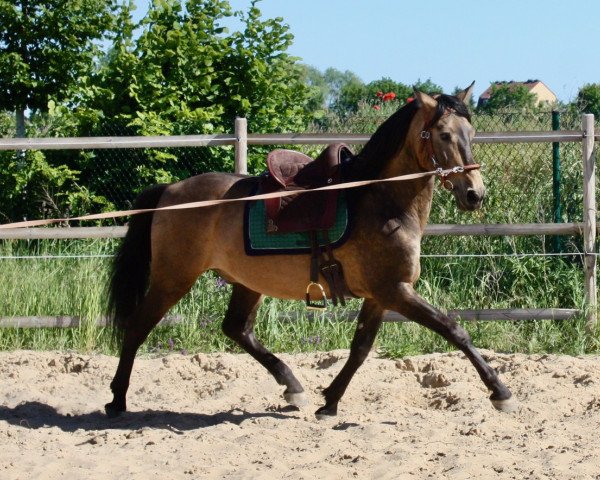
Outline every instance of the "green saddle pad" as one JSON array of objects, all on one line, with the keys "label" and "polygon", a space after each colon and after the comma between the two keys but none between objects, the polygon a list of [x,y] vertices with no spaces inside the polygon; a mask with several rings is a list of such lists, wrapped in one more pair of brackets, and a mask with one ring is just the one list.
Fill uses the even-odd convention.
[{"label": "green saddle pad", "polygon": [[[311,249],[309,232],[291,233],[267,233],[267,219],[264,201],[248,201],[245,208],[244,225],[244,235],[246,255],[298,254],[310,253]],[[341,246],[349,236],[350,226],[349,215],[345,196],[343,192],[338,195],[335,223],[328,231],[328,236],[333,248]],[[319,245],[323,246],[327,243],[320,232],[317,237]]]}]

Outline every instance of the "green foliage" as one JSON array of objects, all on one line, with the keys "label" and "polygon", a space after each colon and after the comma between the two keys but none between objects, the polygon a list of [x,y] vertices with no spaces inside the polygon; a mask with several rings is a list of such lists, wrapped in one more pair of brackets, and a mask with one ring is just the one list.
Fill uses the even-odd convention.
[{"label": "green foliage", "polygon": [[442,87],[436,84],[430,79],[423,81],[419,79],[413,87],[416,90],[424,92],[430,95],[440,94],[443,93]]},{"label": "green foliage", "polygon": [[[118,19],[121,32],[95,78],[91,79],[86,106],[101,113],[104,118],[122,125],[132,135],[212,134],[231,131],[235,117],[247,117],[250,132],[304,131],[311,116],[307,107],[313,93],[305,83],[305,70],[287,52],[293,37],[281,18],[263,19],[255,1],[246,12],[234,12],[227,0],[155,0],[140,25],[141,33],[135,40],[130,15],[123,13]],[[147,151],[142,165],[136,165],[134,171],[139,173],[130,194],[126,194],[130,199],[145,184],[178,179],[174,172],[177,161],[175,154],[168,152]],[[203,149],[198,155],[195,173],[226,169],[232,162],[230,149]],[[263,167],[264,153],[258,152],[249,156],[249,171],[258,173]],[[224,21],[234,16],[239,20],[242,29],[230,33],[223,25]],[[102,131],[106,122],[99,122],[95,131]],[[128,187],[121,184],[119,191],[125,192]],[[100,182],[107,183],[109,179],[101,177]]]},{"label": "green foliage", "polygon": [[351,113],[356,111],[360,102],[365,100],[368,95],[366,86],[358,77],[350,80],[341,86],[338,97],[332,105],[332,110],[335,112],[340,114],[345,113]]},{"label": "green foliage", "polygon": [[0,137],[14,137],[15,133],[15,122],[14,115],[10,114],[9,112],[0,110]]},{"label": "green foliage", "polygon": [[320,118],[328,112],[331,108],[336,109],[340,103],[340,99],[343,90],[349,91],[355,88],[362,91],[364,85],[362,81],[357,75],[350,71],[343,72],[332,67],[327,68],[322,74],[316,67],[309,66],[304,66],[305,74],[305,82],[311,90],[311,98],[307,106],[308,111],[313,113],[316,118]]},{"label": "green foliage", "polygon": [[[228,131],[237,116],[248,116],[251,131],[278,131],[301,128],[307,125],[304,108],[309,92],[303,81],[303,69],[286,52],[293,38],[281,18],[263,20],[255,1],[247,12],[233,12],[228,1],[212,0],[156,0],[141,23],[142,34],[133,41],[130,21],[125,16],[118,19],[124,32],[117,40],[99,75],[100,94],[92,104],[123,120],[141,134],[190,133],[208,133]],[[229,34],[221,23],[230,16],[237,16],[243,29]]]},{"label": "green foliage", "polygon": [[[20,0],[12,1],[0,0],[0,109],[17,112],[11,120],[16,123],[16,131],[6,132],[6,125],[2,125],[2,134],[26,136],[25,109],[34,114],[27,129],[37,137],[66,134],[77,135],[79,123],[71,113],[65,111],[69,101],[74,101],[84,80],[92,71],[100,48],[98,42],[108,36],[113,25],[114,13],[118,8],[115,0]],[[88,211],[91,205],[104,202],[78,183],[78,166],[70,166],[61,153],[28,152],[3,152],[0,156],[0,182],[3,187],[0,193],[1,216],[13,219],[31,216],[58,215]]]},{"label": "green foliage", "polygon": [[371,82],[366,86],[366,97],[361,100],[372,102],[377,98],[378,93],[384,94],[389,93],[394,93],[396,98],[403,104],[407,99],[413,95],[413,89],[401,83],[396,82],[388,78],[382,78],[382,79]]},{"label": "green foliage", "polygon": [[4,222],[23,218],[36,219],[50,217],[58,218],[82,214],[112,207],[103,197],[95,195],[86,187],[79,182],[79,171],[71,169],[64,161],[64,156],[60,154],[58,160],[40,151],[29,150],[24,152],[0,152],[0,183],[3,187],[0,191],[0,216]]},{"label": "green foliage", "polygon": [[[39,3],[22,3],[22,10],[33,15],[26,18],[22,11],[0,0],[0,8],[13,13],[19,28],[31,24],[41,28],[36,37],[23,40],[53,47],[38,51],[32,46],[28,59],[36,71],[35,82],[21,85],[24,97],[36,99],[22,105],[34,111],[26,128],[32,136],[88,136],[114,134],[123,135],[165,135],[221,133],[231,131],[236,116],[247,116],[251,132],[303,131],[312,115],[307,107],[311,93],[304,81],[304,69],[286,52],[293,38],[282,18],[263,19],[255,1],[246,12],[234,12],[227,0],[155,0],[139,26],[131,21],[132,2],[124,3],[116,8],[113,0]],[[119,164],[113,161],[114,152],[103,150],[92,152],[47,152],[18,158],[11,154],[2,154],[4,167],[24,170],[3,172],[6,182],[0,195],[8,200],[0,208],[7,219],[49,214],[47,204],[57,213],[72,212],[87,205],[95,209],[112,206],[125,207],[144,187],[155,183],[176,181],[191,174],[232,169],[232,148],[198,149],[192,169],[181,169],[176,150],[133,151]],[[114,43],[107,54],[96,61],[99,50],[92,39],[111,34]],[[249,158],[249,171],[256,173],[263,168],[264,152],[257,150]],[[63,29],[42,28],[44,20],[40,16],[52,8],[56,11],[51,16]],[[11,80],[8,71],[18,66],[6,62],[13,57],[8,45],[2,53],[7,69],[1,82]],[[222,23],[235,15],[242,27],[230,34]],[[98,17],[84,27],[84,16],[92,12]],[[33,61],[40,62],[57,75],[54,79]],[[52,35],[58,32],[66,38],[54,41]],[[16,104],[3,104],[6,109],[16,109]],[[79,50],[71,42],[75,36]],[[54,47],[63,51],[60,57]],[[139,37],[133,37],[139,27]],[[15,119],[7,115],[3,119]]]},{"label": "green foliage", "polygon": [[348,70],[342,72],[342,71],[329,67],[323,72],[323,77],[329,88],[327,99],[327,106],[331,107],[336,104],[341,94],[342,87],[345,85],[360,82],[360,78],[354,73]]},{"label": "green foliage", "polygon": [[382,94],[393,93],[401,105],[405,103],[409,97],[412,97],[415,89],[431,94],[442,93],[441,87],[435,84],[429,79],[425,81],[419,81],[413,86],[409,86],[386,77],[364,84],[357,76],[341,86],[338,97],[332,105],[332,109],[338,114],[346,113],[354,113],[358,111],[362,103],[373,104]]},{"label": "green foliage", "polygon": [[[60,217],[78,215],[105,209],[112,209],[113,205],[101,195],[94,193],[89,182],[80,174],[91,157],[89,152],[69,150],[47,150],[41,151],[28,150],[24,151],[0,151],[0,218],[4,221],[16,221],[23,218],[34,219],[49,217]],[[82,120],[64,105],[57,106],[54,101],[49,101],[48,113],[37,113],[31,116],[27,131],[28,135],[38,138],[57,136],[77,136]],[[14,136],[14,115],[5,115],[0,117],[0,136]]]},{"label": "green foliage", "polygon": [[596,118],[600,118],[600,83],[591,83],[583,86],[579,91],[574,104],[577,111],[584,113],[589,113],[594,114]]},{"label": "green foliage", "polygon": [[327,99],[332,89],[325,79],[324,75],[316,68],[308,65],[303,65],[303,74],[304,82],[307,86],[309,91],[308,96],[308,100],[306,106],[307,111],[313,115],[313,118],[320,118],[326,113],[327,105]]},{"label": "green foliage", "polygon": [[526,86],[509,82],[511,83],[497,83],[492,86],[490,97],[484,104],[479,107],[482,112],[492,113],[504,110],[518,111],[521,110],[533,110],[536,106],[536,98],[535,94],[531,93]]},{"label": "green foliage", "polygon": [[96,41],[102,39],[110,29],[113,21],[113,12],[116,8],[115,0],[0,0],[0,108],[11,111],[28,109],[35,110],[46,110],[49,99],[66,100],[77,86],[81,77],[89,74],[94,65],[94,59],[99,51]]}]

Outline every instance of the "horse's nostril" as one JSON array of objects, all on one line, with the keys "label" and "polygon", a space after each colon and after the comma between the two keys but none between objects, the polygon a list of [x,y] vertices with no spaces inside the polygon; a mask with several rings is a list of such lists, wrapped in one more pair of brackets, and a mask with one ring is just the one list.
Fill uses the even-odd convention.
[{"label": "horse's nostril", "polygon": [[475,205],[477,204],[481,201],[481,197],[477,194],[478,193],[474,190],[471,189],[467,191],[467,200],[470,204]]}]

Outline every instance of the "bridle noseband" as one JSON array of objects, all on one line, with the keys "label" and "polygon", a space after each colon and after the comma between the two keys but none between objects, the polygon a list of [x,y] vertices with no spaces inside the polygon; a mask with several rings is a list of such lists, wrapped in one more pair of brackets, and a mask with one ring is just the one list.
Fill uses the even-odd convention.
[{"label": "bridle noseband", "polygon": [[440,178],[440,182],[443,187],[450,191],[454,190],[454,184],[447,178],[451,175],[467,172],[473,170],[480,169],[480,165],[476,163],[453,167],[449,173],[447,169],[445,173],[437,159],[434,151],[431,130],[440,118],[457,112],[451,108],[447,108],[439,118],[435,118],[430,121],[426,122],[420,134],[420,138],[425,144],[427,151],[427,156],[431,159],[436,175]]}]

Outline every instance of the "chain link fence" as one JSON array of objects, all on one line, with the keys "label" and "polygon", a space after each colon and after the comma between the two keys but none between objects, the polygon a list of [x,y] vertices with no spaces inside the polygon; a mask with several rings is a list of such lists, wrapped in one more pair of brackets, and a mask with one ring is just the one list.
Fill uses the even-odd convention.
[{"label": "chain link fence", "polygon": [[[63,183],[65,188],[83,189],[90,200],[80,206],[78,211],[61,211],[69,200],[59,189],[62,185],[58,179],[53,186],[51,180],[34,176],[25,180],[22,202],[33,201],[40,205],[44,216],[79,213],[89,213],[84,209],[128,209],[137,194],[147,186],[156,183],[169,183],[208,171],[233,171],[234,149],[230,146],[220,147],[194,147],[159,149],[105,149],[80,151],[48,150],[41,152],[0,152],[0,159],[5,165],[4,169],[20,169],[24,163],[40,161],[41,155],[50,170],[46,175],[57,174],[56,169],[65,168],[74,173],[68,182]],[[453,206],[451,198],[442,189],[437,189],[431,219],[431,223],[530,223],[554,221],[553,176],[553,147],[547,143],[524,143],[520,144],[474,144],[474,156],[481,165],[488,192],[485,209],[472,216],[460,215]],[[577,143],[563,143],[559,146],[561,171],[561,220],[566,222],[581,221],[581,145]],[[506,113],[490,115],[475,114],[472,120],[477,132],[548,131],[552,129],[552,112],[538,113]],[[326,120],[312,127],[313,131],[336,133],[359,133],[372,132],[387,116],[375,113],[346,119]],[[249,146],[249,172],[257,175],[263,170],[266,153],[275,146]],[[581,129],[581,115],[574,113],[562,113],[561,129]],[[103,136],[122,136],[133,135],[131,131],[108,126],[97,134]],[[0,213],[3,219],[17,219],[25,215],[18,212],[2,211],[8,206],[0,204]],[[316,146],[299,146],[297,148],[311,155],[316,155],[322,147]],[[351,145],[355,152],[360,151],[361,145]]]}]

